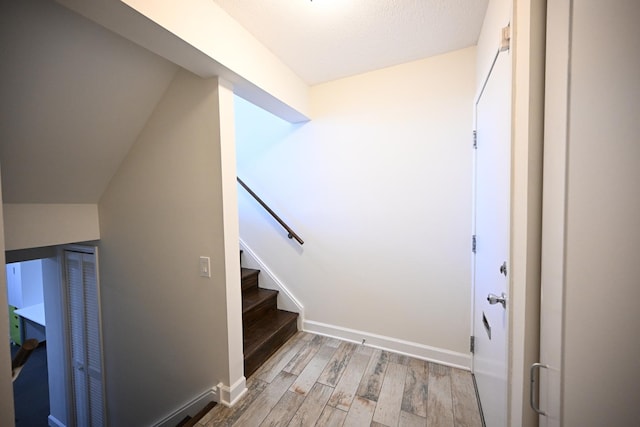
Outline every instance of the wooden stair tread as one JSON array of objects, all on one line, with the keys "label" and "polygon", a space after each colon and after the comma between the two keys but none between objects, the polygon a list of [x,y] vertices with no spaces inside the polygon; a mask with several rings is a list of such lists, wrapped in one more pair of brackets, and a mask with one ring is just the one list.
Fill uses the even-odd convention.
[{"label": "wooden stair tread", "polygon": [[241,268],[241,279],[244,279],[253,275],[257,275],[260,271],[260,270],[246,268],[242,267],[244,268]]},{"label": "wooden stair tread", "polygon": [[298,314],[282,310],[272,310],[263,317],[260,321],[248,326],[245,331],[243,343],[244,349],[245,359],[251,356],[257,350],[271,339],[277,333],[293,323],[297,326],[297,320]]},{"label": "wooden stair tread", "polygon": [[249,378],[256,370],[297,332],[297,320],[298,314],[280,310],[272,310],[262,316],[261,320],[252,324],[245,329],[244,338],[244,369],[245,377]]},{"label": "wooden stair tread", "polygon": [[187,424],[192,418],[192,417],[187,415],[187,416],[180,421],[176,426],[177,427],[185,427]]},{"label": "wooden stair tread", "polygon": [[297,322],[298,314],[278,309],[277,304],[278,290],[259,288],[259,276],[260,270],[241,267],[241,281],[242,303],[244,366],[245,377],[249,377],[255,371],[290,338],[297,332]]},{"label": "wooden stair tread", "polygon": [[257,307],[266,301],[277,298],[278,291],[261,288],[256,288],[244,294],[242,299],[243,315],[246,314],[253,309]]},{"label": "wooden stair tread", "polygon": [[192,417],[187,416],[175,427],[192,427],[196,426],[201,419],[216,406],[216,402],[209,402],[205,407],[200,410],[197,414]]}]

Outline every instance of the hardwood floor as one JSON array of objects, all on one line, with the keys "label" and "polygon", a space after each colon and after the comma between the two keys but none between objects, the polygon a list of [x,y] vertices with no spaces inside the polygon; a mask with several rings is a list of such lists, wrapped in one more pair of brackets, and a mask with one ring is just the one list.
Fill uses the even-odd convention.
[{"label": "hardwood floor", "polygon": [[482,427],[472,378],[469,372],[432,363],[385,351],[299,331],[247,380],[248,393],[232,409],[218,405],[200,420],[198,426],[304,426],[377,426]]}]

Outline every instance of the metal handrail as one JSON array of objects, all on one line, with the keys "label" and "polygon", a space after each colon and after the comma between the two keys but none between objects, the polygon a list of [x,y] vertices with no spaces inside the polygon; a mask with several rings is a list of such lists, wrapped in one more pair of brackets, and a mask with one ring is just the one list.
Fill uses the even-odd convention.
[{"label": "metal handrail", "polygon": [[288,232],[288,239],[295,239],[302,246],[304,242],[284,221],[254,192],[237,176],[237,181],[269,214]]}]

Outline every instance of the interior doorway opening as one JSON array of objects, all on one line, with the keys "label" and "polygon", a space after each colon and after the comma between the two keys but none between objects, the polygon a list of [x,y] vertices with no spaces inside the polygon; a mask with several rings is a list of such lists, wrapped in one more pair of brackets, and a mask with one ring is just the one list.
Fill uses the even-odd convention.
[{"label": "interior doorway opening", "polygon": [[55,425],[60,426],[89,425],[82,422],[90,417],[92,425],[102,425],[104,421],[104,410],[102,366],[102,348],[97,260],[97,246],[67,245],[63,246],[6,252],[7,293],[10,312],[11,344],[12,359],[22,342],[30,338],[36,338],[40,344],[30,357],[14,382],[15,426]]},{"label": "interior doorway opening", "polygon": [[49,396],[46,339],[46,324],[44,310],[42,259],[31,260],[6,264],[7,301],[9,306],[10,325],[10,348],[12,361],[21,346],[28,339],[36,339],[39,345],[30,355],[29,359],[13,382],[15,421],[16,427],[25,426],[46,425],[49,413]]}]

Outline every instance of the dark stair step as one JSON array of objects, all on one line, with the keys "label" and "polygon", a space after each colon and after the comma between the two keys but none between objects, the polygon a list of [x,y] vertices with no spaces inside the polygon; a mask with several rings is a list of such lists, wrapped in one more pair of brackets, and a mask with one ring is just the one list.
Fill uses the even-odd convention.
[{"label": "dark stair step", "polygon": [[210,402],[193,417],[187,416],[176,425],[176,427],[193,427],[211,410],[216,406],[216,402]]},{"label": "dark stair step", "polygon": [[245,375],[247,378],[287,341],[291,337],[297,332],[297,320],[298,314],[282,310],[270,310],[259,320],[248,325],[244,329],[244,355]]},{"label": "dark stair step", "polygon": [[185,427],[188,422],[192,419],[192,417],[187,415],[186,417],[179,422],[176,426],[177,427]]},{"label": "dark stair step", "polygon": [[251,269],[245,268],[241,268],[241,279],[242,289],[243,293],[250,290],[258,287],[258,275],[260,272],[260,270]]},{"label": "dark stair step", "polygon": [[260,321],[261,316],[265,315],[268,311],[277,309],[277,299],[278,291],[277,291],[257,287],[249,291],[243,293],[242,303],[243,311],[243,327],[245,328],[257,321]]}]

